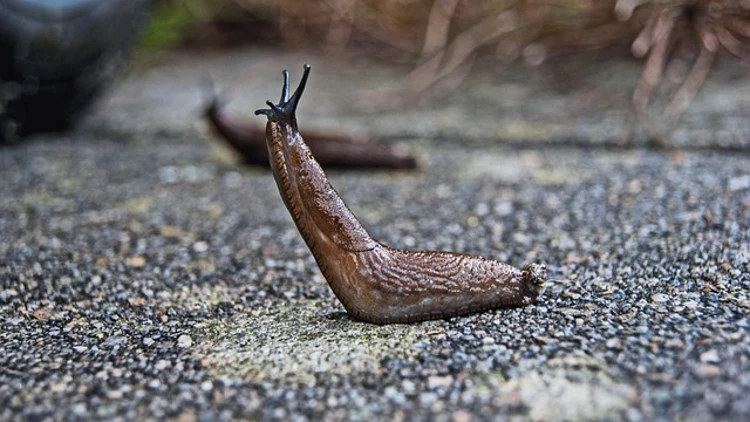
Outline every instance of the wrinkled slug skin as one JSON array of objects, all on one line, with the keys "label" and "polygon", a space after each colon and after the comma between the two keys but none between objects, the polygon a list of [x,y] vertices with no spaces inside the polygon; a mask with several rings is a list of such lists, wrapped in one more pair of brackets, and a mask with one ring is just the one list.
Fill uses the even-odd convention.
[{"label": "wrinkled slug skin", "polygon": [[372,239],[329,182],[326,175],[297,130],[295,110],[306,83],[310,68],[306,66],[302,81],[292,97],[288,96],[288,72],[284,72],[285,79],[281,102],[277,106],[267,102],[271,108],[255,111],[267,116],[266,138],[272,170],[282,198],[298,229],[335,294],[352,317],[358,320],[379,324],[412,322],[445,318],[503,307],[528,305],[535,302],[546,276],[544,265],[530,264],[521,269],[483,257],[449,252],[407,251],[390,248]]}]

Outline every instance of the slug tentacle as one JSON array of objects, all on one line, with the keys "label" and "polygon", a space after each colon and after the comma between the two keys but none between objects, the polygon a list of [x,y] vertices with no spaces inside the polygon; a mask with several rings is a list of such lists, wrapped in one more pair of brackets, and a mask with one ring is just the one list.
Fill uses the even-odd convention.
[{"label": "slug tentacle", "polygon": [[283,73],[284,79],[280,103],[276,106],[270,101],[265,102],[271,109],[260,109],[255,111],[256,115],[264,114],[278,122],[290,124],[296,132],[298,129],[296,118],[296,109],[300,98],[305,88],[311,68],[309,64],[304,65],[304,73],[300,83],[291,98],[289,98],[289,72],[285,69]]},{"label": "slug tentacle", "polygon": [[546,277],[544,265],[530,264],[521,269],[483,257],[449,252],[407,251],[390,248],[372,239],[330,184],[326,176],[297,129],[295,112],[309,75],[310,66],[306,64],[303,78],[295,92],[289,98],[289,74],[285,71],[280,104],[267,103],[270,108],[256,111],[267,116],[266,139],[272,169],[283,200],[328,283],[346,309],[355,319],[379,324],[411,322],[452,317],[502,307],[527,305],[535,302]]},{"label": "slug tentacle", "polygon": [[[285,69],[282,73],[284,78],[280,100],[281,105],[282,104],[287,103],[289,99],[289,87],[290,89],[289,81],[290,75],[289,71]],[[309,65],[308,68],[309,70]]]}]

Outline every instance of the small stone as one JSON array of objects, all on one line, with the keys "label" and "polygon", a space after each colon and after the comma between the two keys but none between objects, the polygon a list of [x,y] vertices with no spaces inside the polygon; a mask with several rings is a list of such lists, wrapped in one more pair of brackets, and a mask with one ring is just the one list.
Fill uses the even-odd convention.
[{"label": "small stone", "polygon": [[210,381],[204,381],[201,385],[201,390],[205,392],[208,392],[212,390],[213,388],[213,383]]},{"label": "small stone", "polygon": [[182,334],[184,335],[179,336],[177,340],[177,345],[182,348],[187,348],[191,346],[192,346],[193,342],[192,338],[188,335],[186,334]]},{"label": "small stone", "polygon": [[704,378],[713,378],[720,375],[720,367],[716,365],[710,364],[700,365],[697,369],[697,374]]},{"label": "small stone", "polygon": [[134,256],[126,259],[126,264],[131,267],[137,268],[145,266],[146,260],[143,256]]},{"label": "small stone", "polygon": [[698,302],[693,300],[689,300],[691,301],[687,301],[682,305],[686,306],[684,307],[691,310],[697,308],[698,304]]},{"label": "small stone", "polygon": [[736,191],[750,188],[750,175],[742,175],[744,176],[735,177],[728,179],[728,189],[733,192]]},{"label": "small stone", "polygon": [[633,194],[637,194],[641,192],[642,190],[642,184],[640,180],[636,179],[632,180],[628,183],[628,189],[629,193]]},{"label": "small stone", "polygon": [[18,295],[17,291],[13,289],[6,289],[1,291],[0,292],[0,301],[6,301]]},{"label": "small stone", "polygon": [[652,301],[658,303],[663,303],[669,301],[669,297],[667,294],[661,293],[656,293],[651,296]]},{"label": "small stone", "polygon": [[582,314],[581,310],[573,308],[567,307],[563,307],[565,308],[561,308],[557,309],[557,312],[567,316],[574,316],[572,317],[578,316]]},{"label": "small stone", "polygon": [[404,380],[402,383],[402,388],[405,394],[413,394],[416,390],[416,386],[414,382],[410,380]]},{"label": "small stone", "polygon": [[502,201],[497,203],[496,203],[493,210],[495,214],[502,217],[511,215],[514,208],[512,202],[508,201]]},{"label": "small stone", "polygon": [[620,340],[616,338],[611,338],[606,341],[606,347],[609,349],[620,349],[622,348]]},{"label": "small stone", "polygon": [[194,251],[200,253],[204,252],[208,250],[208,244],[204,241],[199,241],[194,243],[192,247]]},{"label": "small stone", "polygon": [[159,169],[159,177],[162,183],[169,184],[176,183],[179,179],[178,169],[173,166],[166,166]]},{"label": "small stone", "polygon": [[679,339],[670,339],[665,342],[665,346],[666,348],[675,349],[683,349],[685,345],[684,346],[684,342]]},{"label": "small stone", "polygon": [[49,320],[53,318],[53,309],[49,307],[43,307],[34,311],[32,314],[36,319],[41,321],[45,321]]},{"label": "small stone", "polygon": [[455,412],[454,412],[452,416],[453,416],[453,421],[456,422],[470,422],[474,419],[473,418],[472,414],[465,410],[459,410]]},{"label": "small stone", "polygon": [[162,360],[157,361],[154,367],[157,371],[161,371],[165,369],[170,366],[170,362],[166,360],[160,359]]},{"label": "small stone", "polygon": [[384,391],[384,395],[385,397],[393,400],[394,399],[398,397],[400,393],[399,394],[398,389],[394,386],[387,386]]},{"label": "small stone", "polygon": [[700,361],[703,363],[719,363],[720,359],[716,350],[712,349],[701,354],[700,357]]},{"label": "small stone", "polygon": [[169,419],[173,422],[194,422],[198,420],[197,416],[194,412],[190,410],[186,410],[175,418]]},{"label": "small stone", "polygon": [[420,393],[419,400],[420,404],[424,406],[429,406],[436,402],[438,400],[438,396],[436,393],[430,392],[425,392],[421,394]]},{"label": "small stone", "polygon": [[87,410],[87,407],[85,403],[75,403],[71,408],[73,414],[80,416],[85,414]]},{"label": "small stone", "polygon": [[102,344],[102,346],[107,346],[112,347],[119,346],[123,344],[127,341],[127,338],[123,336],[109,336]]},{"label": "small stone", "polygon": [[68,388],[68,384],[64,382],[59,382],[61,383],[57,383],[53,384],[49,387],[50,391],[57,393],[59,393],[64,391]]},{"label": "small stone", "polygon": [[481,202],[476,205],[476,214],[479,216],[484,216],[488,214],[490,212],[490,208],[488,204],[483,202]]},{"label": "small stone", "polygon": [[224,175],[223,180],[225,186],[230,189],[234,189],[239,188],[242,184],[243,179],[241,174],[237,172],[231,171]]},{"label": "small stone", "polygon": [[141,297],[132,297],[128,299],[128,303],[132,306],[135,307],[139,307],[143,306],[147,303],[146,299],[145,299]]},{"label": "small stone", "polygon": [[429,377],[427,382],[428,384],[428,388],[431,389],[441,388],[446,388],[450,386],[453,382],[453,377],[449,375],[450,376],[433,376]]}]

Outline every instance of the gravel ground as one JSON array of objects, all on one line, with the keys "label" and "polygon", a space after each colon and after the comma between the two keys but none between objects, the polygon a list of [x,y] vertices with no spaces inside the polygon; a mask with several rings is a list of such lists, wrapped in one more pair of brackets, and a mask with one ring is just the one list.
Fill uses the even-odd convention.
[{"label": "gravel ground", "polygon": [[[560,93],[511,80],[500,84],[480,73],[461,94],[399,111],[367,113],[354,109],[356,90],[396,77],[400,71],[379,65],[344,66],[329,59],[314,59],[313,78],[301,105],[300,124],[382,134],[421,159],[420,172],[330,172],[331,181],[375,238],[396,247],[455,250],[489,256],[519,266],[532,261],[547,263],[551,278],[537,305],[425,323],[379,327],[350,320],[327,286],[281,202],[270,172],[237,166],[224,151],[210,144],[195,121],[201,95],[194,82],[207,70],[233,93],[233,109],[246,114],[277,95],[281,69],[303,62],[290,53],[244,51],[201,58],[178,55],[135,71],[76,133],[36,139],[0,151],[0,420],[128,419],[213,420],[247,419],[444,420],[741,420],[750,418],[750,203],[750,154],[747,113],[748,84],[735,81],[733,90],[718,83],[700,99],[673,141],[684,148],[667,152],[650,148],[612,149],[622,112],[614,106],[592,116],[582,94]],[[597,86],[598,96],[612,97],[610,88]],[[552,113],[564,109],[574,120]]]}]

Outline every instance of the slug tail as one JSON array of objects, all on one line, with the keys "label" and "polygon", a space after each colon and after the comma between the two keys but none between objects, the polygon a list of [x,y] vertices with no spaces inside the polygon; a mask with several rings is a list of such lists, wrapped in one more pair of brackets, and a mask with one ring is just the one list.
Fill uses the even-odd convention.
[{"label": "slug tail", "polygon": [[266,115],[272,120],[281,123],[285,123],[291,125],[296,131],[298,128],[296,118],[296,110],[300,99],[305,89],[311,68],[310,64],[305,64],[302,78],[294,93],[289,97],[290,86],[289,85],[289,71],[283,70],[284,80],[280,102],[276,105],[267,100],[270,109],[260,109],[255,111],[255,115]]},{"label": "slug tail", "polygon": [[537,298],[541,292],[545,282],[547,281],[547,270],[545,265],[532,263],[527,265],[522,268],[524,287],[525,292],[524,295],[524,304],[530,304],[536,302]]}]

